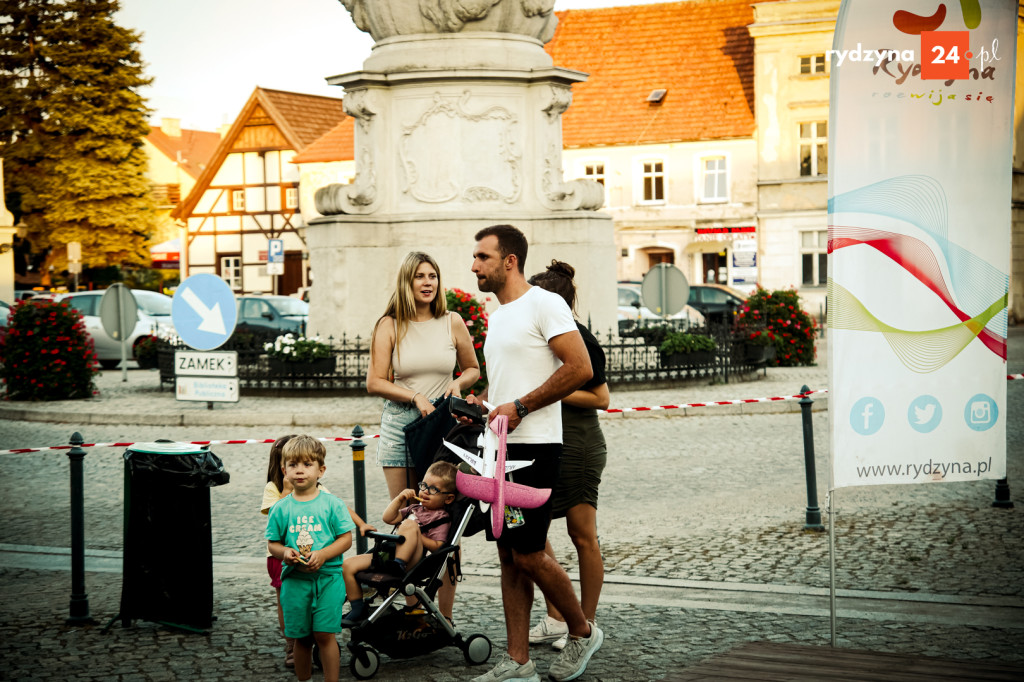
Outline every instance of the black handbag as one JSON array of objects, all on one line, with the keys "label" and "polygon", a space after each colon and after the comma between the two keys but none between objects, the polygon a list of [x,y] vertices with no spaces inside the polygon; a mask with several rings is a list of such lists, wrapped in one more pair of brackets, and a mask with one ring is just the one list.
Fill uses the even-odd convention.
[{"label": "black handbag", "polygon": [[447,433],[453,429],[458,423],[451,413],[451,397],[441,397],[432,402],[435,408],[433,412],[412,422],[403,428],[405,436],[407,469],[415,470],[416,481],[409,481],[411,487],[417,482],[422,480],[427,470],[434,460],[434,455],[442,445],[442,441]]}]

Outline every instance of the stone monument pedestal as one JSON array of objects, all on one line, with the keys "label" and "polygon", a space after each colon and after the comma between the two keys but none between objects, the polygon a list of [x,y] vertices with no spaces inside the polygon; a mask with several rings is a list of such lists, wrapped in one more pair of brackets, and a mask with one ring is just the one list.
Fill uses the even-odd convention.
[{"label": "stone monument pedestal", "polygon": [[410,17],[400,11],[409,0],[381,0],[367,3],[346,2],[360,28],[370,31],[377,41],[362,70],[328,79],[345,88],[344,110],[355,119],[356,178],[351,184],[326,186],[316,191],[316,209],[326,217],[311,220],[306,237],[314,276],[309,329],[322,335],[369,336],[392,291],[399,265],[409,251],[425,251],[438,260],[444,286],[479,294],[471,271],[474,232],[489,225],[509,223],[522,230],[531,244],[524,272],[529,276],[542,270],[556,257],[576,267],[580,299],[577,315],[603,333],[616,325],[615,259],[612,218],[595,211],[603,204],[604,187],[594,181],[563,181],[561,116],[571,103],[571,84],[585,79],[585,74],[555,67],[542,44],[554,31],[554,14],[540,6],[528,16],[521,3],[495,0],[467,20],[462,4],[438,3],[447,15],[421,16],[408,28],[399,22]]}]

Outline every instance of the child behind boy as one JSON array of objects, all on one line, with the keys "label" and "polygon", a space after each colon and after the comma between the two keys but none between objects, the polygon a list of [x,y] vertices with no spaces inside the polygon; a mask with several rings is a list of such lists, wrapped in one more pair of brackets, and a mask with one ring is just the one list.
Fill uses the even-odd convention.
[{"label": "child behind boy", "polygon": [[312,647],[314,640],[319,647],[325,682],[335,682],[339,675],[340,657],[335,635],[340,631],[341,607],[345,599],[345,585],[341,575],[342,563],[341,555],[351,546],[354,524],[345,505],[335,496],[323,491],[316,485],[325,472],[325,446],[311,436],[296,436],[285,444],[282,457],[285,480],[291,485],[292,492],[273,505],[269,514],[266,535],[269,551],[283,563],[280,593],[286,636],[295,639],[294,665],[297,680],[309,680],[312,673]]},{"label": "child behind boy", "polygon": [[[406,489],[393,499],[382,515],[383,521],[389,524],[400,524],[397,533],[406,539],[396,546],[396,553],[392,568],[404,574],[409,565],[413,565],[420,560],[426,551],[435,551],[445,546],[451,522],[447,507],[455,499],[456,485],[456,468],[450,462],[438,461],[430,465],[418,487],[420,498],[413,489]],[[355,625],[368,615],[362,598],[363,594],[355,573],[371,568],[372,554],[361,554],[347,558],[342,565],[346,591],[353,606],[342,622],[346,626]]]}]

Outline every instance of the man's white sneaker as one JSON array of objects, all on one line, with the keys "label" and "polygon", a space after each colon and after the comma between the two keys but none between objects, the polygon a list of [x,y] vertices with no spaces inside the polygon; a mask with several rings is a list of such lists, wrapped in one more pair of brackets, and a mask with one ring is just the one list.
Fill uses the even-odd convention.
[{"label": "man's white sneaker", "polygon": [[[559,638],[552,643],[552,648],[559,651],[563,650],[565,647],[569,636],[568,631]],[[592,623],[596,624],[596,620],[592,621]]]},{"label": "man's white sneaker", "polygon": [[529,633],[529,640],[530,644],[538,644],[555,641],[568,633],[568,627],[566,623],[553,618],[549,616],[545,616],[545,618],[536,625],[532,627]]},{"label": "man's white sneaker", "polygon": [[473,679],[472,682],[541,682],[533,661],[531,660],[524,664],[520,664],[512,659],[506,651],[496,666],[489,672]]},{"label": "man's white sneaker", "polygon": [[548,677],[556,682],[565,682],[575,679],[584,673],[588,663],[593,654],[600,648],[603,642],[603,632],[595,623],[591,622],[591,633],[589,637],[583,638],[568,637],[566,645],[549,670]]}]

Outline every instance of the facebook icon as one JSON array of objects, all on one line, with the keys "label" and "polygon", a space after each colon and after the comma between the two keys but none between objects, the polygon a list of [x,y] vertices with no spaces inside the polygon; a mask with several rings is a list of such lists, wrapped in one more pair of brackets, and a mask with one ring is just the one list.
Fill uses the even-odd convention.
[{"label": "facebook icon", "polygon": [[854,431],[861,435],[869,436],[877,433],[884,423],[885,411],[881,401],[872,397],[864,397],[857,401],[853,406],[850,413],[850,424]]}]

